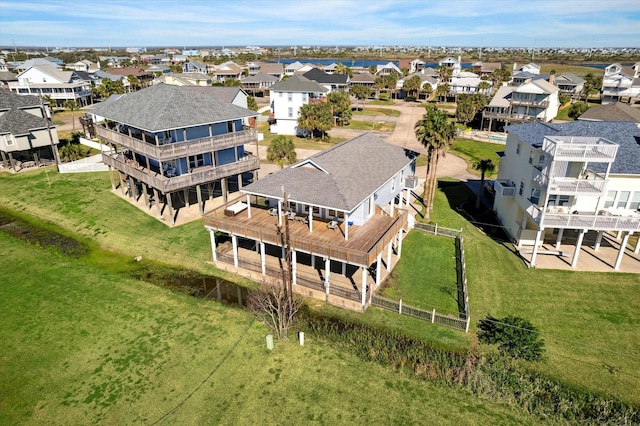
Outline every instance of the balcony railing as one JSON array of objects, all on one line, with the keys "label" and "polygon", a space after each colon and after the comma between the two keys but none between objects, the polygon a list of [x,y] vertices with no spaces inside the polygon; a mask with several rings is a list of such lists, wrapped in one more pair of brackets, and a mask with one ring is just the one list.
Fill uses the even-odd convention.
[{"label": "balcony railing", "polygon": [[572,137],[561,139],[557,137],[553,139],[545,137],[543,143],[542,150],[552,156],[557,161],[590,162],[603,162],[610,163],[614,161],[618,150],[618,145],[603,138],[587,137],[580,138],[576,137]]},{"label": "balcony railing", "polygon": [[516,189],[515,184],[514,184],[504,180],[496,180],[494,183],[495,195],[501,197],[510,198],[514,198]]},{"label": "balcony railing", "polygon": [[549,101],[547,100],[540,100],[522,99],[518,99],[512,98],[511,101],[512,105],[516,105],[529,106],[545,108],[549,105]]},{"label": "balcony railing", "polygon": [[103,153],[103,162],[108,165],[113,167],[118,170],[165,193],[179,190],[214,181],[215,180],[259,169],[260,165],[259,158],[251,155],[244,156],[240,161],[215,167],[211,166],[200,167],[192,170],[191,173],[184,174],[173,177],[166,177],[158,173],[144,167],[135,162],[128,162],[123,155],[111,152],[112,153]]},{"label": "balcony railing", "polygon": [[182,142],[168,143],[159,145],[141,140],[131,136],[108,129],[102,126],[96,126],[98,136],[110,142],[130,149],[140,154],[162,161],[166,161],[188,156],[200,154],[251,143],[257,141],[257,131],[253,129],[232,133],[190,140]]},{"label": "balcony railing", "polygon": [[600,231],[608,231],[612,230],[633,232],[640,231],[640,215],[626,216],[600,215],[588,214],[544,214],[539,227],[547,228],[586,229]]},{"label": "balcony railing", "polygon": [[605,192],[607,184],[607,180],[601,179],[586,179],[556,178],[552,178],[548,186],[549,193],[560,195],[587,196],[602,196]]},{"label": "balcony railing", "polygon": [[515,121],[534,121],[538,117],[534,116],[521,114],[516,114],[499,112],[487,111],[483,111],[483,118],[492,118],[504,120]]}]

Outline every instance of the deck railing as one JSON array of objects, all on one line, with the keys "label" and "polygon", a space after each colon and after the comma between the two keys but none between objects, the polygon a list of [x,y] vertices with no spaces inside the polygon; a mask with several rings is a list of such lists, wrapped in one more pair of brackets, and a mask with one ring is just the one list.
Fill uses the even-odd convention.
[{"label": "deck railing", "polygon": [[256,142],[257,138],[257,131],[253,129],[209,137],[200,138],[181,142],[167,143],[156,145],[155,141],[149,142],[112,130],[102,126],[96,126],[98,136],[110,142],[117,144],[154,159],[161,161],[165,161],[228,148]]},{"label": "deck railing", "polygon": [[126,174],[159,190],[163,193],[167,193],[214,181],[215,180],[259,169],[260,165],[258,157],[247,155],[240,161],[215,167],[211,166],[204,168],[195,169],[191,172],[173,177],[166,177],[156,172],[145,168],[134,162],[132,163],[126,161],[124,155],[112,153],[103,153],[103,162],[108,165]]},{"label": "deck railing", "polygon": [[542,216],[540,227],[545,228],[587,229],[598,231],[607,231],[612,230],[634,232],[640,231],[640,215],[626,216],[601,215],[585,214],[567,214],[547,213]]}]

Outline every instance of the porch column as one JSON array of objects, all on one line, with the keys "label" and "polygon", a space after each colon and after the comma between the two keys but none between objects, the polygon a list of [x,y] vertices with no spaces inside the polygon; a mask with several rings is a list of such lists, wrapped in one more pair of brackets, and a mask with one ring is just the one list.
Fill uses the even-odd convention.
[{"label": "porch column", "polygon": [[392,217],[394,216],[395,198],[396,197],[393,197],[390,203],[390,216]]},{"label": "porch column", "polygon": [[313,254],[311,254],[311,266],[314,270],[316,268],[315,264],[316,256]]},{"label": "porch column", "polygon": [[[636,254],[640,253],[640,236],[639,236],[636,243],[634,251],[634,254]],[[632,234],[633,233],[629,234],[632,235]]]},{"label": "porch column", "polygon": [[571,266],[573,268],[575,268],[577,264],[580,250],[583,239],[585,232],[585,230],[581,230],[578,232],[578,236]]},{"label": "porch column", "polygon": [[266,258],[265,247],[265,243],[261,241],[259,244],[260,249],[261,265],[261,273],[264,277],[266,274]]},{"label": "porch column", "polygon": [[231,236],[232,240],[233,256],[234,262],[234,266],[237,270],[238,266],[238,249],[237,238],[236,234]]},{"label": "porch column", "polygon": [[330,279],[330,273],[331,275],[330,266],[330,259],[328,256],[325,260],[325,284],[327,297],[329,295]]},{"label": "porch column", "polygon": [[314,231],[313,230],[313,207],[314,206],[310,205],[308,207],[309,212],[308,213],[309,231],[310,232]]},{"label": "porch column", "polygon": [[241,173],[237,175],[238,185],[238,186],[239,191],[242,187],[242,175]]},{"label": "porch column", "polygon": [[409,205],[410,190],[408,187],[406,190],[406,206],[408,209]]},{"label": "porch column", "polygon": [[250,198],[250,194],[247,194],[246,196],[247,210],[248,214],[248,218],[251,218],[251,209]]},{"label": "porch column", "polygon": [[364,307],[366,303],[367,285],[367,271],[365,267],[361,267],[362,272],[361,274],[362,278],[362,282],[361,287],[362,297],[361,302],[363,307]]},{"label": "porch column", "polygon": [[544,229],[539,229],[536,234],[536,237],[534,243],[530,265],[531,267],[535,267],[536,265],[536,259],[538,252],[538,247],[540,240],[540,238]]},{"label": "porch column", "polygon": [[213,229],[209,229],[210,235],[211,244],[212,248],[212,253],[213,261],[216,262],[217,262],[216,242],[215,237],[215,232]]},{"label": "porch column", "polygon": [[560,249],[561,242],[563,235],[564,228],[559,228],[555,246],[555,249],[558,250]]},{"label": "porch column", "polygon": [[155,203],[158,211],[158,219],[163,220],[164,220],[162,214],[162,208],[160,200],[160,193],[156,188],[152,188],[153,194],[155,199]]},{"label": "porch column", "polygon": [[184,199],[185,207],[189,207],[190,205],[189,197],[189,193],[188,189],[184,189],[183,191],[183,195]]},{"label": "porch column", "polygon": [[196,185],[196,190],[198,203],[199,209],[201,215],[204,215],[204,205],[202,197],[201,187],[200,185]]},{"label": "porch column", "polygon": [[279,226],[282,226],[282,200],[278,200],[278,206],[277,204],[278,212],[278,222]]},{"label": "porch column", "polygon": [[623,231],[617,231],[616,238],[618,240],[620,240],[622,237]]},{"label": "porch column", "polygon": [[398,232],[397,239],[398,241],[397,246],[398,258],[402,257],[401,256],[402,242],[402,230],[401,228]]},{"label": "porch column", "polygon": [[381,276],[382,263],[381,258],[381,253],[378,253],[376,263],[376,281],[375,283],[377,288],[380,284]]},{"label": "porch column", "polygon": [[298,253],[294,250],[292,250],[291,253],[292,259],[291,257],[292,273],[292,285],[295,286],[297,285],[297,257],[296,253]]},{"label": "porch column", "polygon": [[629,237],[632,233],[631,232],[627,232],[624,236],[622,241],[620,247],[616,260],[614,268],[615,270],[619,270],[619,268],[623,258],[626,246],[628,242]]},{"label": "porch column", "polygon": [[391,240],[388,245],[387,262],[387,270],[390,271],[391,271],[392,252],[392,240]]},{"label": "porch column", "polygon": [[149,205],[149,201],[148,188],[146,184],[147,183],[142,182],[142,191],[145,203],[145,207]]},{"label": "porch column", "polygon": [[167,193],[166,195],[167,205],[168,203],[169,212],[172,224],[175,224],[175,216],[172,204],[172,197],[171,193]]},{"label": "porch column", "polygon": [[[122,178],[122,175],[120,171],[118,171],[118,175],[119,181],[120,186],[123,197],[126,195]],[[14,167],[14,171],[15,173],[15,169]]]},{"label": "porch column", "polygon": [[605,231],[599,231],[597,234],[594,246],[594,251],[598,251],[600,247],[604,232]]},{"label": "porch column", "polygon": [[[114,179],[112,174],[113,172],[113,168],[110,166],[108,166],[108,170],[111,184],[113,190],[115,191],[116,188]],[[4,158],[4,151],[0,151],[1,152],[2,152]]]},{"label": "porch column", "polygon": [[226,204],[228,200],[228,182],[226,177],[221,179],[221,186],[223,199],[223,203]]}]

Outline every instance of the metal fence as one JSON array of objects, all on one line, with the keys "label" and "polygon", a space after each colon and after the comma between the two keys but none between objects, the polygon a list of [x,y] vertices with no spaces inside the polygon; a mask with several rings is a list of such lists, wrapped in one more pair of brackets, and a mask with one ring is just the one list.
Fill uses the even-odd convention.
[{"label": "metal fence", "polygon": [[454,329],[467,332],[468,328],[469,320],[464,318],[458,318],[452,315],[440,314],[435,309],[431,310],[426,310],[404,304],[401,299],[399,302],[373,295],[371,299],[371,305],[374,306],[403,315],[429,322]]}]

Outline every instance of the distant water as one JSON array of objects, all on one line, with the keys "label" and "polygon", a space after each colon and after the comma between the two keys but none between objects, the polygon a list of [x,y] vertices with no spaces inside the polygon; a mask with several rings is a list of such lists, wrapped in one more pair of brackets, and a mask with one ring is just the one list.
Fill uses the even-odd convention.
[{"label": "distant water", "polygon": [[591,68],[604,69],[611,64],[580,64],[580,66],[589,67]]},{"label": "distant water", "polygon": [[[293,58],[284,58],[273,61],[287,65],[298,61],[302,63],[310,63],[314,65],[318,65],[327,66],[333,63],[342,63],[350,67],[360,67],[367,68],[372,65],[384,65],[391,62],[397,66],[399,66],[399,61],[379,60],[366,60],[336,59],[315,59]],[[439,65],[436,63],[426,63],[427,67],[435,68]],[[462,68],[472,68],[471,63],[462,63]]]}]

